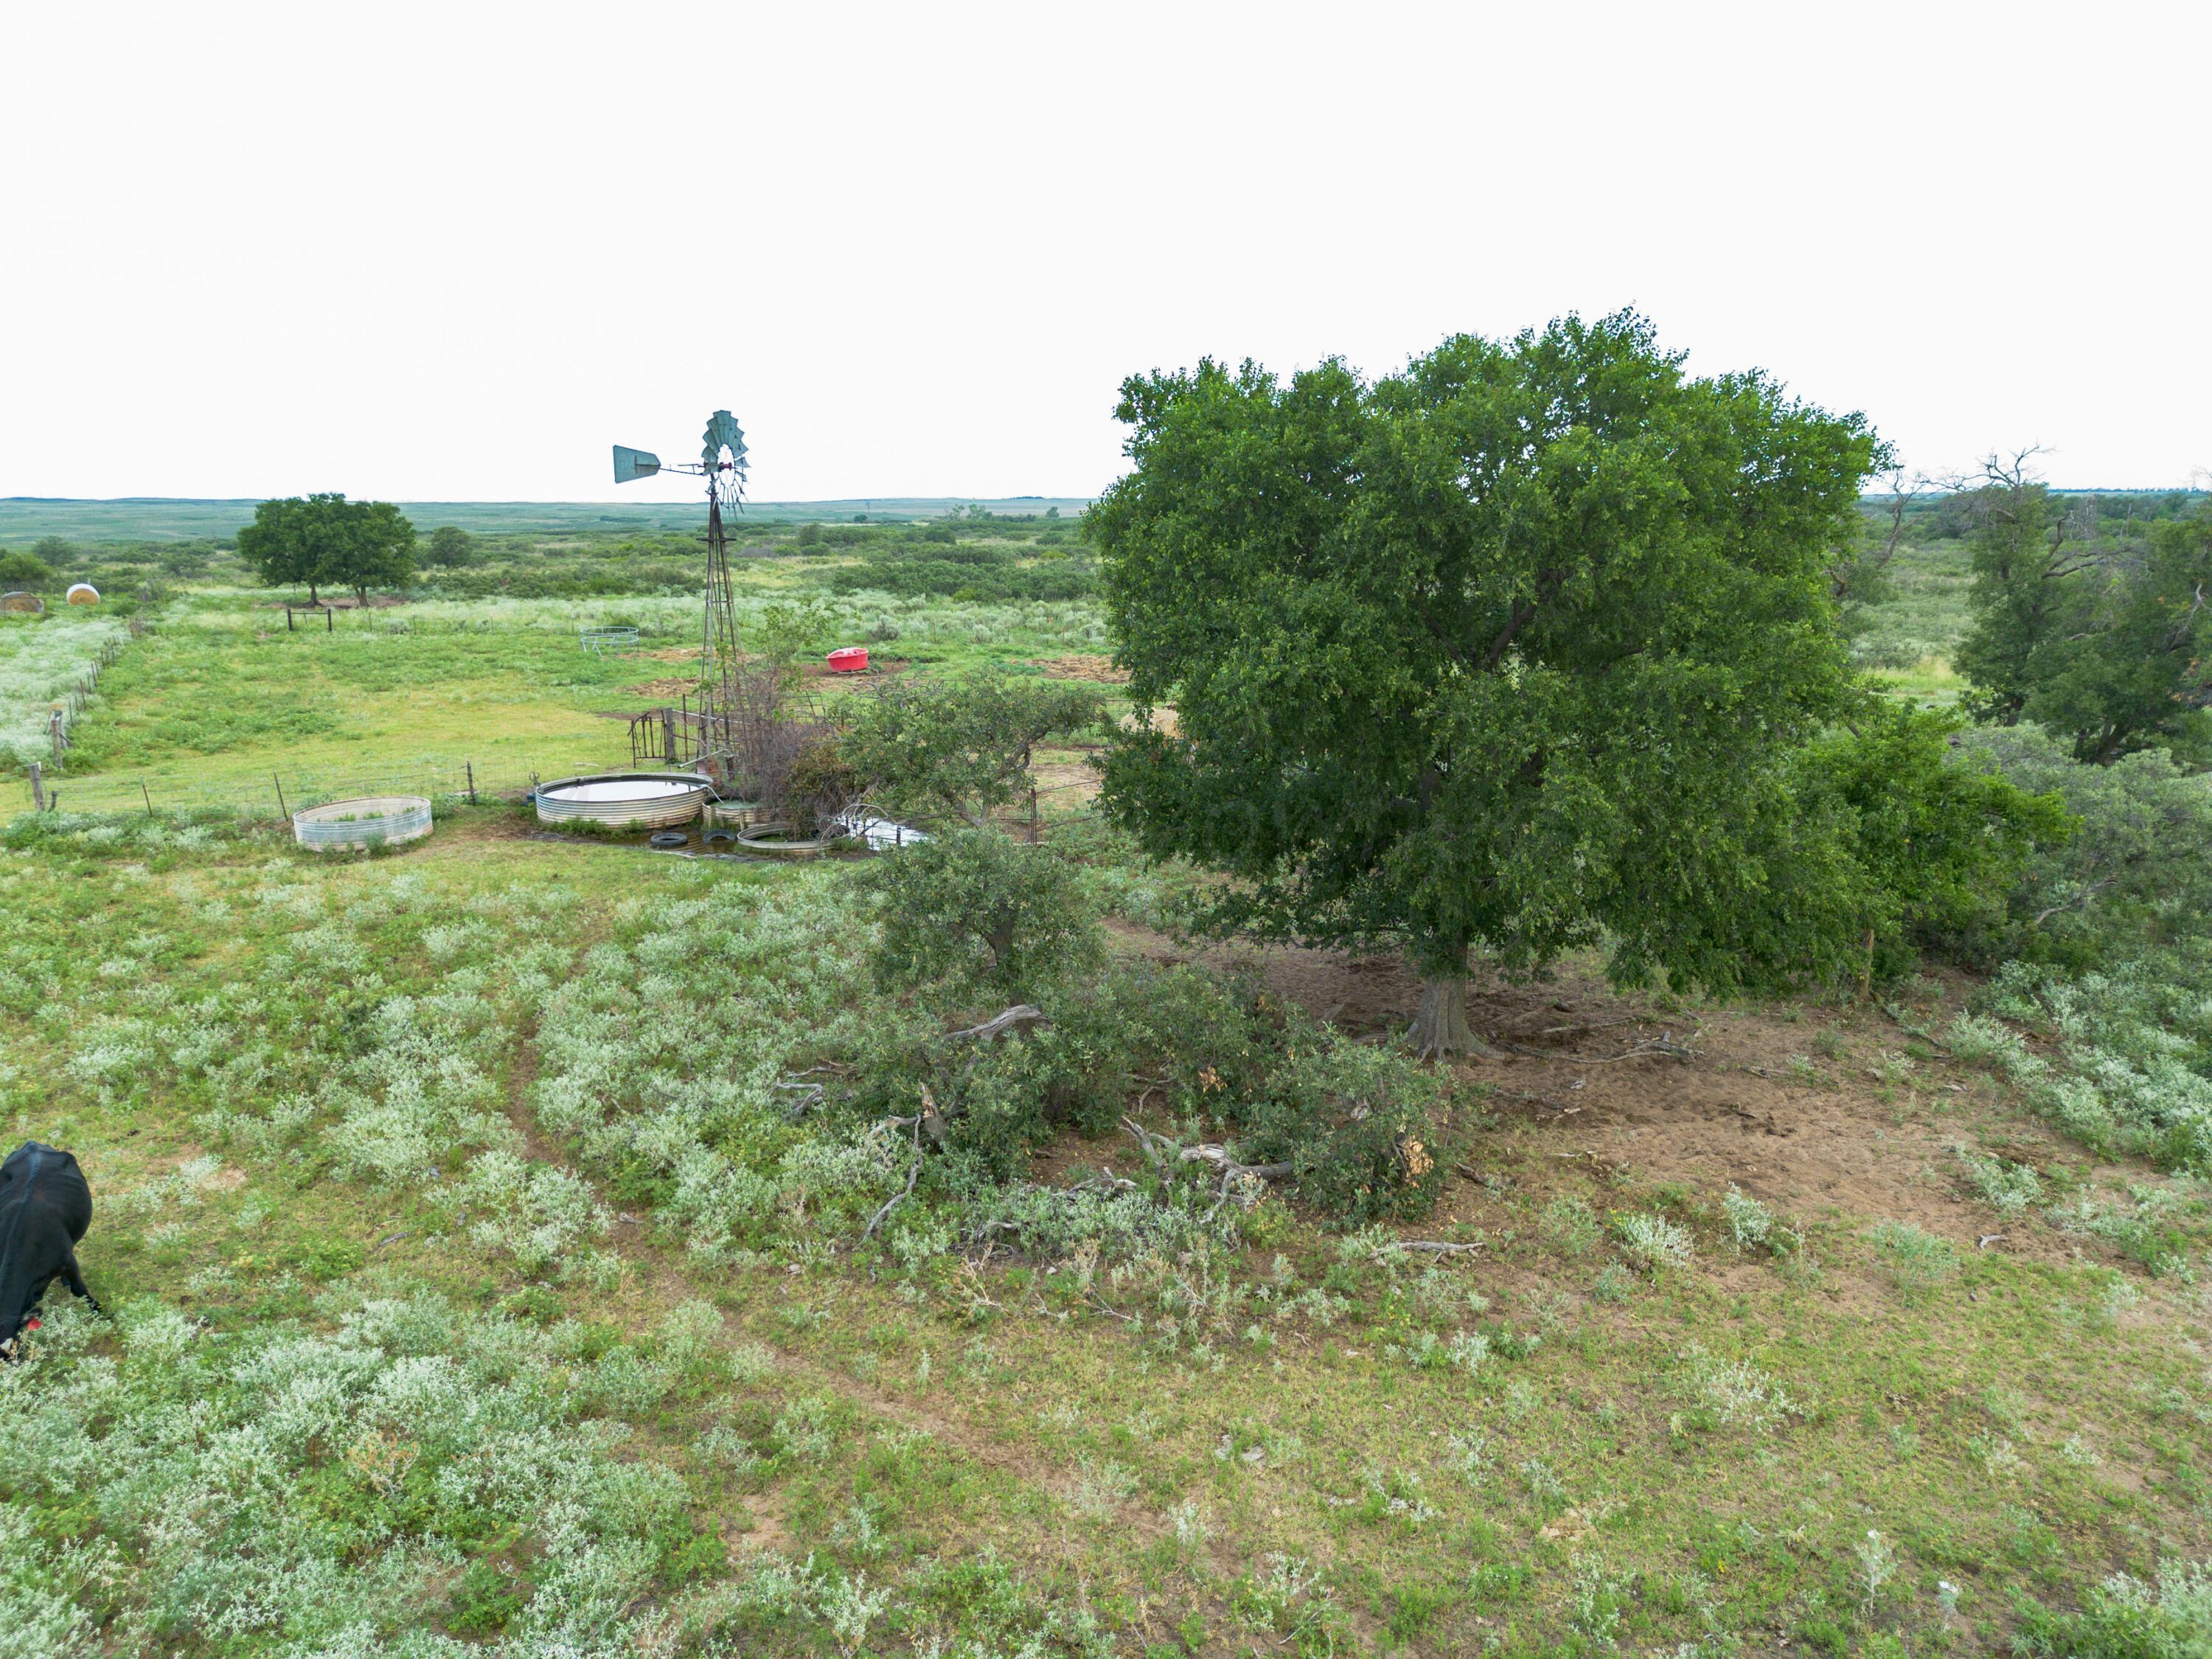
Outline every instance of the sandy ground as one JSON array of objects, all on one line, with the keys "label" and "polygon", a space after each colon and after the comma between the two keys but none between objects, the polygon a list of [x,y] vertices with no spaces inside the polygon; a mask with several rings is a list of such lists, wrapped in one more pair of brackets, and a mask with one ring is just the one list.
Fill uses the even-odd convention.
[{"label": "sandy ground", "polygon": [[[1989,1083],[1977,1073],[1929,1060],[1893,1082],[1873,1072],[1905,1048],[1906,1036],[1880,1010],[1807,1000],[1668,1010],[1652,995],[1614,993],[1598,975],[1564,969],[1551,982],[1518,987],[1486,977],[1469,984],[1469,1024],[1494,1043],[1519,1045],[1460,1063],[1459,1075],[1487,1086],[1497,1127],[1477,1134],[1472,1159],[1508,1164],[1514,1183],[1552,1186],[1528,1165],[1565,1167],[1581,1159],[1609,1179],[1644,1185],[1679,1181],[1711,1201],[1733,1185],[1788,1216],[1808,1221],[1850,1216],[1912,1221],[1972,1250],[1996,1224],[1987,1206],[1968,1196],[1952,1152],[1992,1110]],[[1411,1022],[1421,982],[1401,959],[1281,946],[1209,946],[1199,951],[1141,928],[1117,926],[1120,942],[1166,963],[1193,958],[1257,972],[1270,990],[1355,1036],[1382,1037]],[[1483,1224],[1490,1196],[1472,1166],[1451,1183],[1430,1230],[1462,1219]],[[2039,1126],[2006,1113],[2007,1156],[2036,1164],[2065,1153]],[[2004,1240],[1993,1246],[2019,1254],[2070,1253],[2070,1244]],[[1634,1050],[1657,1039],[1692,1050],[1688,1057]],[[1945,1008],[1954,1010],[1969,988],[1961,981],[1945,986]]]}]

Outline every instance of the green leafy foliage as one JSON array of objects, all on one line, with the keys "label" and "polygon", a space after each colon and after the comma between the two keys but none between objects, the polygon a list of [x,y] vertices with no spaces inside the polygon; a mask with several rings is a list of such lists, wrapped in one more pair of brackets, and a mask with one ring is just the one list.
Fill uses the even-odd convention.
[{"label": "green leafy foliage", "polygon": [[2067,843],[2072,823],[2055,793],[2031,794],[2002,775],[1958,761],[1951,750],[1957,720],[1887,702],[1870,702],[1849,724],[1809,744],[1796,762],[1796,793],[1808,820],[1831,822],[1844,852],[1838,888],[1865,934],[1868,974],[1886,977],[1908,971],[1917,961],[1917,948],[1933,940],[1980,933],[2003,922],[2008,895],[2034,854]]},{"label": "green leafy foliage", "polygon": [[58,580],[56,568],[35,553],[17,551],[0,551],[0,590],[40,592],[51,591]]},{"label": "green leafy foliage", "polygon": [[879,981],[894,988],[942,986],[957,994],[982,989],[1012,1001],[1032,997],[1057,981],[1095,966],[1103,951],[1103,933],[1078,872],[1045,848],[1018,843],[997,830],[963,830],[900,849],[871,872],[881,933],[872,961]]},{"label": "green leafy foliage", "polygon": [[1974,574],[1972,627],[1957,653],[1957,665],[1975,684],[1971,705],[1978,718],[2007,726],[2030,720],[2066,736],[2078,758],[2100,764],[2154,746],[2200,753],[2212,742],[2212,509],[2149,525],[2142,537],[2116,541],[2100,537],[2094,515],[2085,517],[2030,475],[2023,456],[2008,464],[1991,458],[1981,487],[1966,495]]},{"label": "green leafy foliage", "polygon": [[912,542],[872,544],[860,563],[837,568],[828,576],[830,587],[837,593],[870,592],[903,596],[939,596],[963,601],[1062,601],[1091,597],[1097,590],[1097,577],[1089,562],[1054,556],[1040,560],[1025,557],[1018,550],[1000,544],[961,543],[951,522],[925,526]]},{"label": "green leafy foliage", "polygon": [[2008,896],[2004,916],[1969,928],[1957,941],[1972,958],[1988,963],[2014,956],[2082,967],[2200,935],[2212,927],[2212,778],[2189,772],[2160,750],[2137,751],[2099,767],[2079,761],[2065,741],[2031,724],[1966,732],[1960,740],[1968,758],[2038,797],[2055,797],[2080,827],[2069,837],[2042,839]]},{"label": "green leafy foliage", "polygon": [[477,556],[476,538],[467,531],[453,526],[440,526],[432,532],[423,555],[425,564],[440,568],[453,569],[465,567],[476,562]]},{"label": "green leafy foliage", "polygon": [[1323,939],[1402,934],[1431,976],[1460,975],[1478,944],[1517,970],[1603,940],[1623,981],[1662,972],[1723,988],[1782,975],[1848,943],[1823,912],[1771,914],[1771,865],[1790,843],[1789,755],[1842,709],[1850,682],[1826,575],[1830,549],[1853,532],[1856,486],[1883,456],[1864,422],[1796,404],[1759,373],[1691,380],[1642,319],[1626,313],[1589,325],[1572,317],[1504,343],[1456,336],[1398,374],[1369,384],[1334,361],[1282,382],[1253,365],[1131,378],[1122,390],[1132,467],[1088,516],[1103,555],[1109,611],[1139,708],[1175,707],[1179,731],[1145,725],[1118,738],[1107,764],[1107,800],[1156,854],[1180,854],[1243,878],[1217,918]]},{"label": "green leafy foliage", "polygon": [[349,502],[342,493],[264,501],[257,507],[253,522],[238,532],[238,552],[266,586],[306,585],[315,599],[325,584],[350,587],[364,599],[370,586],[403,586],[414,578],[416,537],[411,523],[389,502]]},{"label": "green leafy foliage", "polygon": [[956,680],[929,683],[895,681],[863,705],[842,744],[844,757],[872,796],[895,810],[928,816],[949,815],[980,829],[992,810],[1013,802],[1036,746],[1049,737],[1072,733],[1103,720],[1103,702],[1091,688],[988,671]]}]

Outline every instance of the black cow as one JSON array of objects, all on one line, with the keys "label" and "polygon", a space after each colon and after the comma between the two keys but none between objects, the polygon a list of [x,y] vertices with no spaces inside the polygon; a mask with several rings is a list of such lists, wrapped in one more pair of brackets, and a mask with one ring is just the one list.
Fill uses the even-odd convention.
[{"label": "black cow", "polygon": [[27,1142],[0,1164],[0,1361],[16,1358],[19,1336],[52,1279],[64,1277],[71,1291],[100,1311],[83,1279],[73,1249],[89,1228],[93,1206],[89,1186],[72,1154],[37,1142]]}]

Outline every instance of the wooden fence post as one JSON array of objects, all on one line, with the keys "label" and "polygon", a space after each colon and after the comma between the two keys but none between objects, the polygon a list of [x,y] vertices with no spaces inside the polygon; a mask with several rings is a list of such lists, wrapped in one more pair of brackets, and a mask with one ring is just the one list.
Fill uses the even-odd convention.
[{"label": "wooden fence post", "polygon": [[466,769],[469,802],[472,805],[477,805],[477,794],[473,775],[472,760],[465,763]]},{"label": "wooden fence post", "polygon": [[33,761],[28,766],[30,785],[34,811],[42,811],[46,810],[46,801],[40,763]]}]

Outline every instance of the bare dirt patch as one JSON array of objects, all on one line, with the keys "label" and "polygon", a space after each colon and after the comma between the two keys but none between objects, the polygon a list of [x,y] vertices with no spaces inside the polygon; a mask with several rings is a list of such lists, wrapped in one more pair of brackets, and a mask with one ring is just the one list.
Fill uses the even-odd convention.
[{"label": "bare dirt patch", "polygon": [[1030,769],[1032,781],[1041,801],[1062,805],[1080,804],[1092,799],[1098,793],[1100,780],[1097,771],[1086,762],[1037,763]]},{"label": "bare dirt patch", "polygon": [[[1583,1158],[1642,1183],[1680,1182],[1710,1200],[1733,1185],[1786,1215],[1806,1219],[1851,1216],[1911,1221],[1972,1251],[1981,1236],[1999,1230],[1991,1211],[1964,1194],[1951,1148],[1970,1136],[1957,1111],[1984,1081],[1938,1059],[1899,1067],[1906,1037],[1879,1011],[1806,1000],[1687,1010],[1648,995],[1614,993],[1595,973],[1564,969],[1549,983],[1520,986],[1480,978],[1469,985],[1468,1021],[1498,1051],[1459,1063],[1460,1076],[1486,1086],[1506,1135],[1482,1137],[1486,1149],[1568,1172],[1567,1162]],[[1283,946],[1211,945],[1196,950],[1144,929],[1117,924],[1121,942],[1166,963],[1195,959],[1255,973],[1270,991],[1351,1033],[1379,1041],[1410,1023],[1421,981],[1401,958]],[[1484,1218],[1480,1188],[1460,1180],[1427,1227]],[[2017,1255],[2064,1254],[2056,1239],[2039,1247],[2015,1232],[2000,1247]],[[2023,1137],[2047,1143],[2039,1128],[2021,1125]],[[1681,1056],[1656,1048],[1662,1042],[1691,1051]]]},{"label": "bare dirt patch", "polygon": [[699,690],[700,681],[695,677],[671,677],[650,680],[623,689],[625,695],[659,702],[694,693]]},{"label": "bare dirt patch", "polygon": [[1126,684],[1131,677],[1127,672],[1115,666],[1109,656],[1079,654],[1034,660],[1030,665],[1037,668],[1048,678],[1115,686]]}]

